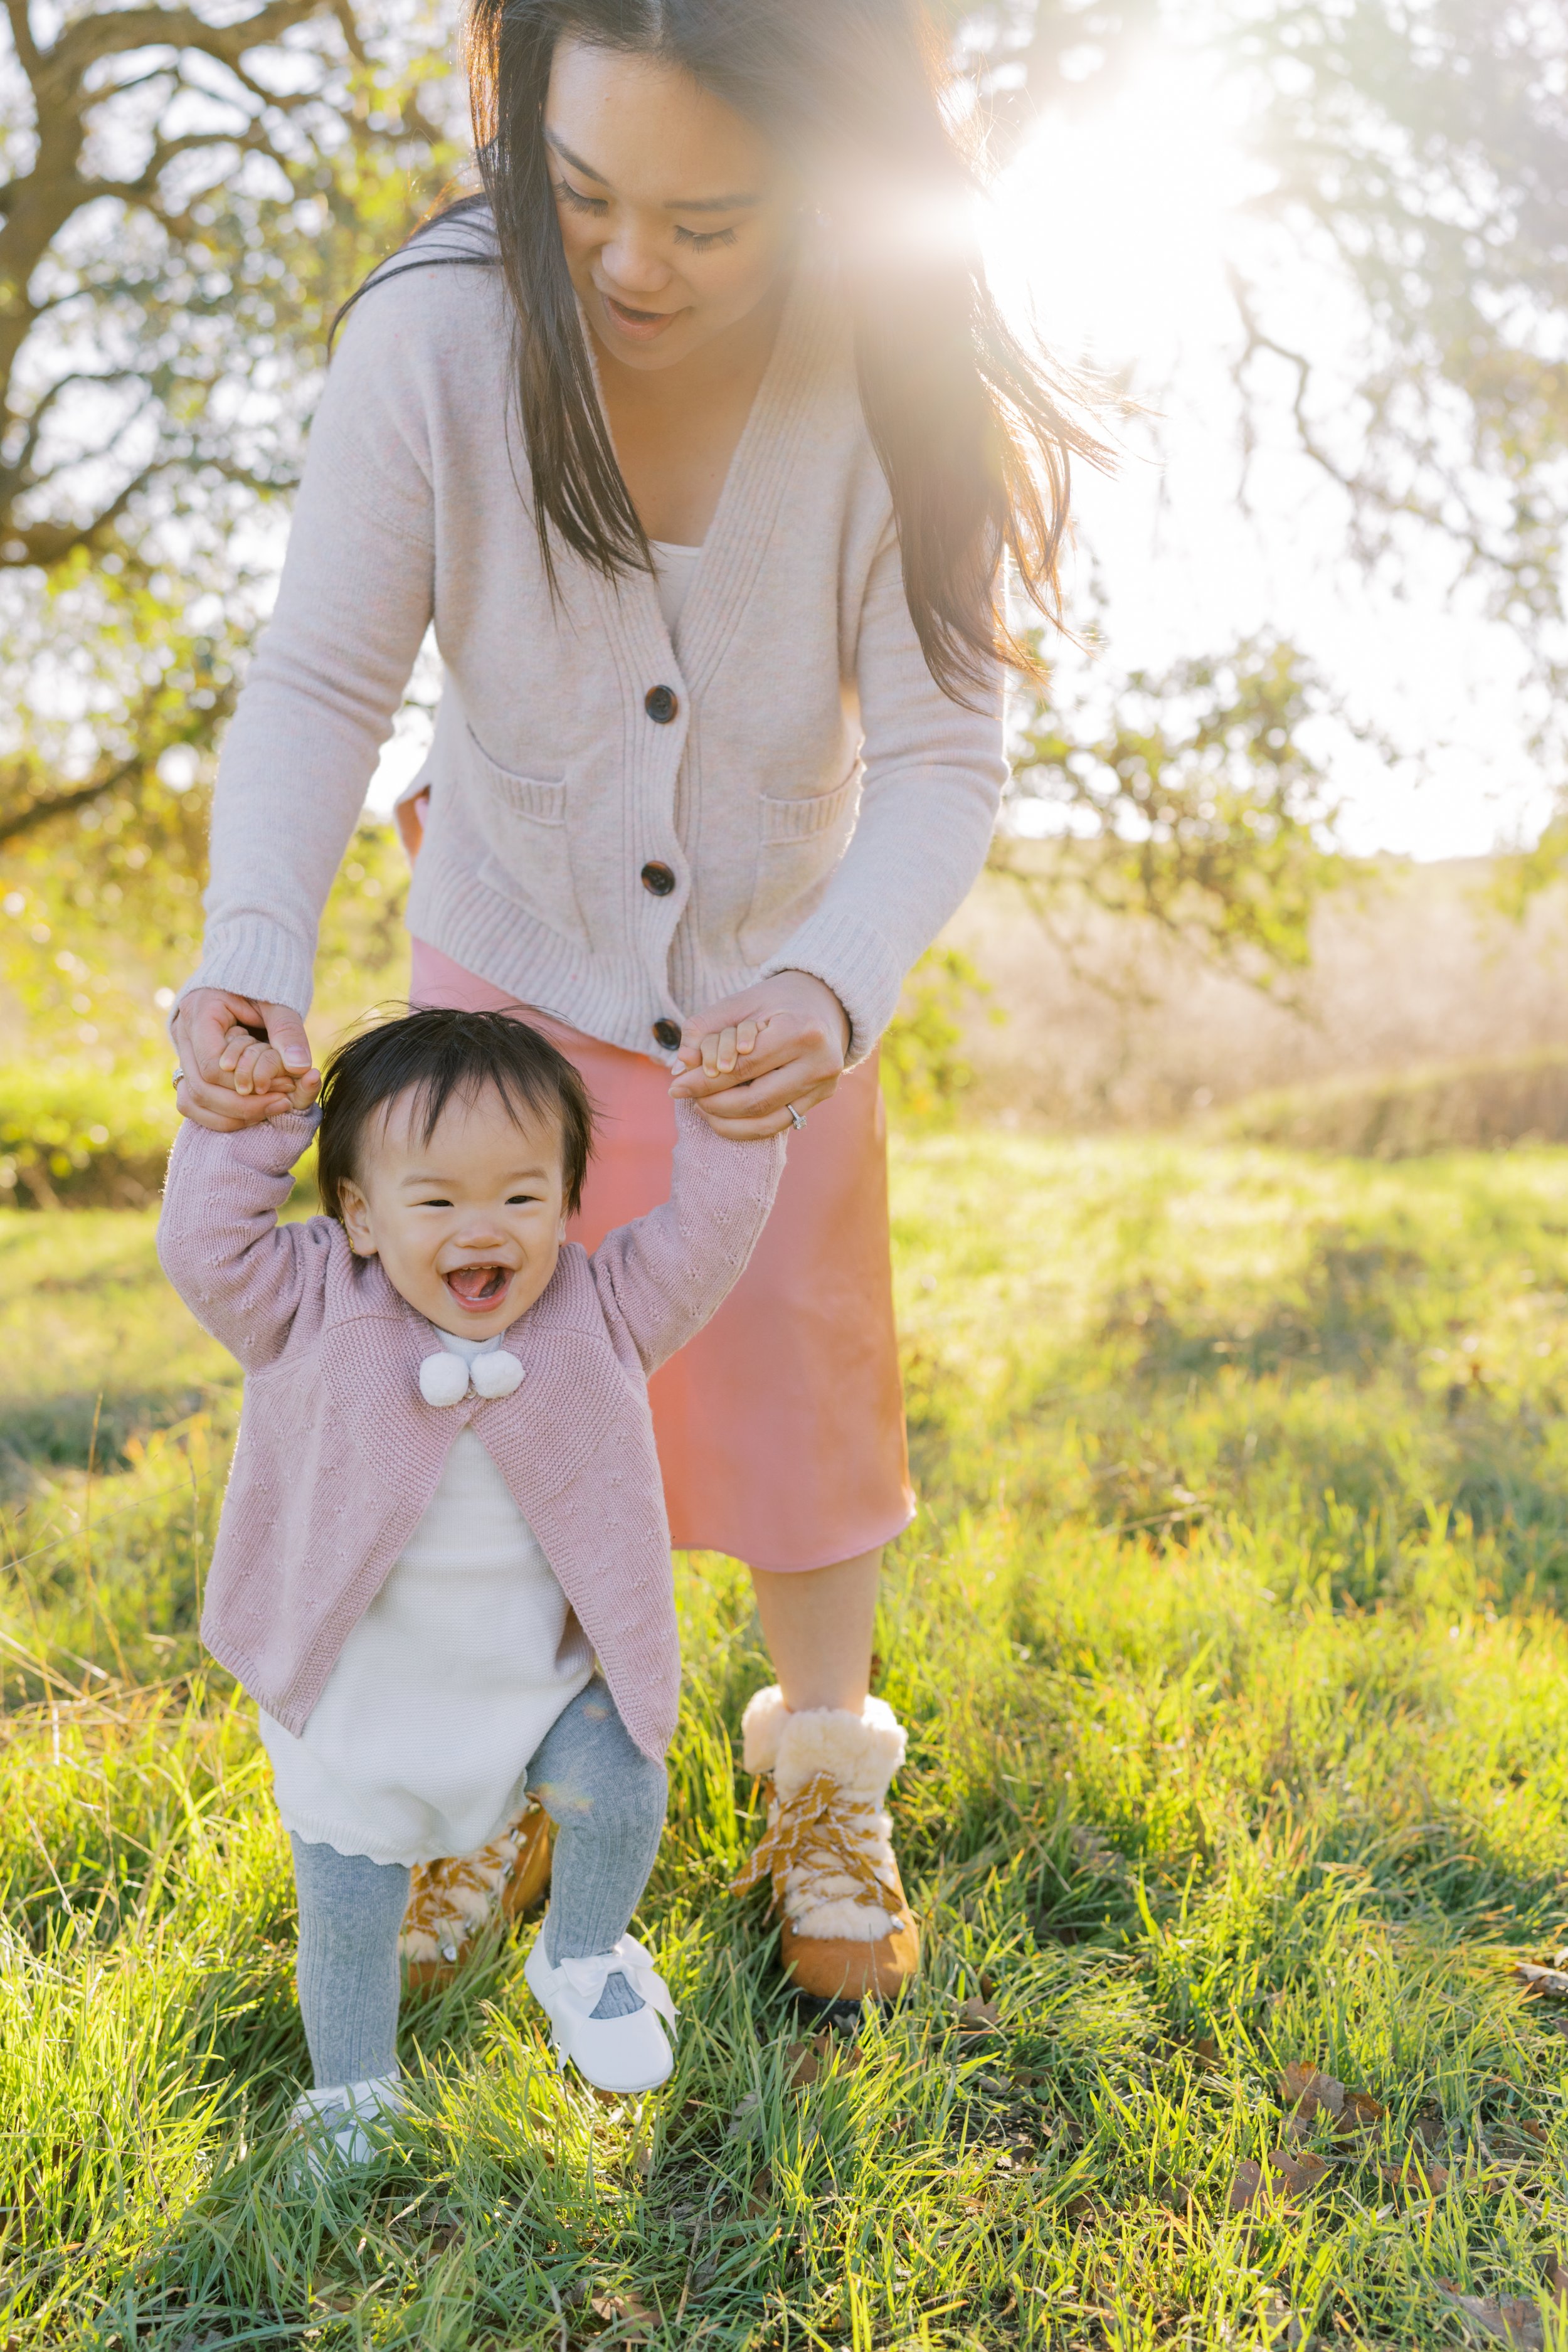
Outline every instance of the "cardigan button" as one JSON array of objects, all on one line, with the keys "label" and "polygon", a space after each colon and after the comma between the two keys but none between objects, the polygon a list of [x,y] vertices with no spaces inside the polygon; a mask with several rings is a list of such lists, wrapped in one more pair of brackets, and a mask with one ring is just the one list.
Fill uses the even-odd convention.
[{"label": "cardigan button", "polygon": [[658,1044],[666,1051],[673,1051],[680,1045],[682,1033],[680,1024],[668,1018],[660,1018],[652,1024],[652,1033]]},{"label": "cardigan button", "polygon": [[640,878],[645,888],[656,898],[665,898],[671,894],[677,887],[677,877],[669,866],[660,861],[651,861],[642,866]]},{"label": "cardigan button", "polygon": [[668,686],[658,684],[648,689],[645,697],[645,709],[651,719],[661,725],[668,724],[676,717],[679,708],[678,697]]}]

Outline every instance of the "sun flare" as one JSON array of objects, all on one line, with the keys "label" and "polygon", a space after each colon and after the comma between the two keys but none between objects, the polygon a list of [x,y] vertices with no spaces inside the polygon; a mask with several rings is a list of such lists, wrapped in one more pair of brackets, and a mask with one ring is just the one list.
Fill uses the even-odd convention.
[{"label": "sun flare", "polygon": [[1110,370],[1131,367],[1139,382],[1163,370],[1194,336],[1206,341],[1223,336],[1227,327],[1225,258],[1250,170],[1238,135],[1237,100],[1201,61],[1160,49],[1112,97],[1076,117],[1058,111],[1042,120],[1011,163],[997,188],[987,232],[987,257],[1000,294],[1026,313],[1049,345],[1064,358]]}]

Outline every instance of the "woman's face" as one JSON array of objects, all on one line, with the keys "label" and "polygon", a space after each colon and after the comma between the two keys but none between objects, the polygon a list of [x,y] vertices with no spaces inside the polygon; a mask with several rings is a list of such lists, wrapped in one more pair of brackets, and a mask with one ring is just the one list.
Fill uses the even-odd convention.
[{"label": "woman's face", "polygon": [[612,52],[563,37],[555,50],[545,111],[545,131],[561,231],[571,278],[595,337],[608,353],[629,368],[649,372],[674,366],[725,333],[755,309],[776,281],[785,255],[793,213],[777,158],[756,129],[683,74],[647,58]]}]

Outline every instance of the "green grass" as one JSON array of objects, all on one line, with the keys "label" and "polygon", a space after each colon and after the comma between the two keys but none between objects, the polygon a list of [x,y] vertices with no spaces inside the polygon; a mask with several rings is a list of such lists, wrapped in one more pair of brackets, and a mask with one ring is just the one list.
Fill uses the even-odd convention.
[{"label": "green grass", "polygon": [[[15,1475],[0,1619],[7,1714],[1,1720],[0,2340],[32,2345],[554,2347],[626,2342],[868,2352],[921,2347],[1458,2343],[1463,2294],[1536,2298],[1548,2257],[1568,2254],[1568,2045],[1551,2003],[1524,2001],[1508,1963],[1568,1943],[1568,1157],[1544,1150],[1382,1165],[1153,1144],[1050,1143],[987,1132],[900,1140],[894,1227],[922,1511],[889,1578],[879,1684],[911,1728],[896,1807],[907,1877],[927,1920],[926,1972],[898,2011],[836,2032],[821,2078],[792,2089],[788,2043],[803,2032],[756,1922],[722,1893],[750,1828],[732,1729],[766,1668],[739,1573],[712,1560],[682,1569],[688,1685],[667,1839],[642,1916],[684,2011],[675,2081],[640,2106],[601,2105],[554,2076],[510,1943],[450,1995],[405,2011],[417,2111],[395,2165],[311,2196],[293,2183],[278,2128],[304,2063],[291,1988],[291,1885],[245,1706],[196,1652],[194,1612],[235,1412],[233,1375],[157,1286],[146,1219],[90,1213],[6,1220],[0,1256],[0,1399]],[[1361,2141],[1309,2129],[1329,2168],[1314,2191],[1231,2211],[1233,2179],[1282,2140],[1281,2068],[1310,2060],[1387,2109]],[[1000,2032],[967,2031],[974,1999],[996,2004]]]}]

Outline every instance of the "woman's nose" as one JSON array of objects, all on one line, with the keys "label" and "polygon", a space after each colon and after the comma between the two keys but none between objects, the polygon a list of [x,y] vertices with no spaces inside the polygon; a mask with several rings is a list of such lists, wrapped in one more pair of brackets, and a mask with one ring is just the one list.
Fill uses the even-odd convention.
[{"label": "woman's nose", "polygon": [[670,282],[672,272],[649,236],[630,225],[620,226],[602,249],[602,267],[615,291],[623,295],[649,297],[660,294]]}]

